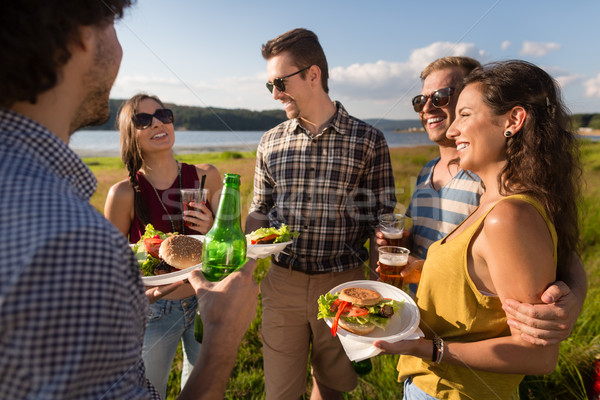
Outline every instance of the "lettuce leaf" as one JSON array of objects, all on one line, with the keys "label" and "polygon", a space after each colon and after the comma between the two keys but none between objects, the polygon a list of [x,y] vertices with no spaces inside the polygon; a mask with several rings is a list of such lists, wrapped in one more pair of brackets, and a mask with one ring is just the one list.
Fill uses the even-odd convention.
[{"label": "lettuce leaf", "polygon": [[298,236],[299,234],[297,231],[291,232],[289,228],[286,224],[281,224],[279,229],[273,227],[265,228],[260,228],[254,231],[247,235],[247,237],[250,241],[255,240],[274,234],[278,235],[274,242],[275,243],[280,243],[287,242]]},{"label": "lettuce leaf", "polygon": [[149,254],[146,250],[146,248],[143,242],[146,238],[158,237],[164,240],[171,235],[155,229],[152,224],[147,224],[144,233],[136,244],[131,247],[135,254],[143,276],[154,276],[154,270],[161,260]]}]

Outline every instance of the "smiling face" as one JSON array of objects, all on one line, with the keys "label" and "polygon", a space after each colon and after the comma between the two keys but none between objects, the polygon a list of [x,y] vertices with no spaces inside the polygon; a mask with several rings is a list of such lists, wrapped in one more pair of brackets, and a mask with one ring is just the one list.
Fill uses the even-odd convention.
[{"label": "smiling face", "polygon": [[[280,101],[283,105],[287,117],[290,119],[305,117],[309,108],[311,94],[309,85],[303,77],[304,73],[300,73],[284,80],[285,88],[285,92],[282,92],[274,86],[272,95],[274,100]],[[267,78],[269,82],[273,82],[275,78],[280,78],[294,73],[303,68],[296,65],[287,51],[267,59]]]},{"label": "smiling face", "polygon": [[490,170],[495,171],[503,166],[506,161],[506,139],[504,135],[508,119],[508,114],[499,116],[494,114],[491,109],[483,100],[480,83],[466,85],[458,99],[456,109],[456,118],[448,130],[448,139],[455,141],[458,155],[460,159],[460,167],[480,174]]},{"label": "smiling face", "polygon": [[[155,117],[153,117],[151,125],[145,129],[136,129],[136,136],[142,153],[145,153],[160,150],[170,149],[173,147],[175,138],[174,131],[174,127],[172,123],[164,123]],[[136,113],[141,113],[154,114],[156,110],[164,108],[159,103],[152,99],[148,98],[140,101]]]},{"label": "smiling face", "polygon": [[[449,146],[454,146],[453,142],[447,138],[446,133],[455,118],[455,110],[457,98],[456,93],[450,97],[449,105],[439,108],[433,106],[430,97],[420,113],[419,111],[419,117],[423,126],[427,132],[430,140],[438,145]],[[458,88],[464,77],[464,72],[458,68],[447,68],[431,72],[424,80],[421,94],[426,95],[430,95],[437,90],[450,87]]]}]

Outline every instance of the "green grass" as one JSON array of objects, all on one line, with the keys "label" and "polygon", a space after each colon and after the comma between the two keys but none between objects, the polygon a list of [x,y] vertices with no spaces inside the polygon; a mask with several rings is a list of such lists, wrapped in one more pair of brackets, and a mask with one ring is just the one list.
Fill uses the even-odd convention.
[{"label": "green grass", "polygon": [[[520,388],[521,399],[587,400],[586,391],[591,383],[594,357],[600,353],[600,273],[600,163],[600,143],[582,142],[581,156],[585,168],[584,175],[587,184],[584,190],[584,201],[580,208],[582,256],[588,278],[589,291],[581,314],[569,339],[561,343],[558,367],[552,374],[544,376],[526,377]],[[230,379],[225,398],[230,399],[264,399],[264,386],[260,332],[260,302],[256,317],[241,343],[236,364]],[[397,356],[387,355],[373,358],[373,371],[360,379],[358,388],[344,395],[346,399],[366,399],[381,400],[401,397],[402,387],[397,381],[396,365]],[[223,153],[207,153],[177,156],[179,160],[190,163],[209,163],[214,165],[222,172],[239,173],[242,177],[242,215],[246,215],[252,198],[252,181],[254,170],[254,153],[227,152]],[[435,147],[427,147],[391,149],[391,153],[396,183],[396,192],[400,207],[408,205],[415,179],[422,165],[437,155]],[[116,157],[85,159],[99,179],[99,189],[91,201],[101,212],[108,188],[118,180],[126,178],[127,174]],[[181,356],[180,350],[174,363],[166,399],[174,399],[179,391],[179,375]],[[260,281],[268,269],[268,261],[262,260],[256,270],[256,280]],[[310,392],[310,381],[307,373],[307,399]]]}]

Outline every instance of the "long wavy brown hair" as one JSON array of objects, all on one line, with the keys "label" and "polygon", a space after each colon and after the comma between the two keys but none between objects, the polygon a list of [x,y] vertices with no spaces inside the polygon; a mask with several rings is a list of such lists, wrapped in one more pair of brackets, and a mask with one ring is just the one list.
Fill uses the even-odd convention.
[{"label": "long wavy brown hair", "polygon": [[543,204],[558,233],[558,266],[565,265],[565,259],[574,251],[578,251],[579,237],[579,222],[577,205],[580,199],[582,170],[580,165],[578,139],[571,130],[570,116],[561,98],[559,87],[554,79],[540,68],[528,62],[517,60],[512,60],[485,65],[475,70],[466,77],[464,84],[480,83],[484,101],[496,115],[505,114],[514,107],[521,106],[526,110],[527,115],[521,131],[514,133],[506,142],[506,165],[497,179],[501,194],[522,193],[531,195]]},{"label": "long wavy brown hair", "polygon": [[138,93],[122,104],[117,116],[117,127],[120,132],[121,159],[128,171],[129,180],[131,185],[134,190],[134,206],[135,212],[142,224],[146,225],[149,221],[148,213],[146,206],[141,197],[139,183],[137,179],[137,174],[144,162],[143,155],[138,142],[136,129],[133,122],[133,117],[137,112],[139,105],[143,100],[150,99],[156,102],[164,109],[164,105],[158,97],[143,93]]}]

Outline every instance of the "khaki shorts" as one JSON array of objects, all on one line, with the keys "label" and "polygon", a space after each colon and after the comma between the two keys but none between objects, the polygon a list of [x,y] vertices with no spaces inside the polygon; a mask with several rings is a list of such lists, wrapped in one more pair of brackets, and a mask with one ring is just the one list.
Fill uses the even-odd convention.
[{"label": "khaki shorts", "polygon": [[266,399],[297,399],[306,392],[307,374],[307,365],[310,345],[312,342],[311,361],[314,377],[319,382],[332,389],[344,392],[353,390],[357,384],[357,376],[338,339],[332,336],[329,326],[322,320],[317,320],[318,307],[317,301],[320,296],[339,284],[349,281],[365,279],[362,267],[341,272],[310,275],[273,265],[261,283],[262,303],[263,307],[262,328]]}]

